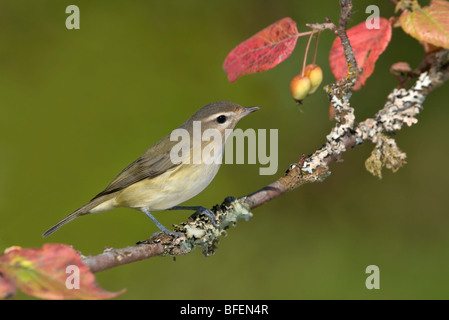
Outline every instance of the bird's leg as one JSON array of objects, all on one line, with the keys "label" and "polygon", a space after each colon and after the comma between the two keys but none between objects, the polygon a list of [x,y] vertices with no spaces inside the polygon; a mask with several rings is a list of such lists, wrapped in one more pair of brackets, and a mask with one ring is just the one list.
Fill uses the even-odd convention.
[{"label": "bird's leg", "polygon": [[216,226],[215,216],[212,210],[206,208],[201,206],[176,206],[168,209],[169,210],[193,210],[197,211],[191,216],[195,216],[197,214],[202,214],[206,215],[211,221],[212,223],[216,228],[217,224]]},{"label": "bird's leg", "polygon": [[[185,236],[183,235],[185,234],[173,231],[172,231],[168,229],[163,225],[150,213],[148,209],[144,208],[141,208],[141,211],[151,219],[156,225],[160,230],[160,231],[169,235],[172,235],[176,237]],[[155,233],[151,236],[153,236],[157,233]]]}]

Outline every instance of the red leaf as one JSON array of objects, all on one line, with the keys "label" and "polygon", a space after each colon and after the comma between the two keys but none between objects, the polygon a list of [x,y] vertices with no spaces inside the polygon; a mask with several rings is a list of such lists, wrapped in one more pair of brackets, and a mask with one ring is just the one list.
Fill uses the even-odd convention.
[{"label": "red leaf", "polygon": [[[392,32],[392,28],[389,20],[381,17],[379,20],[379,29],[367,29],[365,22],[360,23],[347,31],[347,34],[351,45],[359,68],[363,69],[362,73],[359,76],[356,85],[354,86],[354,90],[360,89],[365,83],[367,78],[373,73],[374,69],[375,63],[380,55],[385,50],[391,39]],[[332,71],[337,80],[341,80],[347,76],[347,63],[344,56],[344,50],[339,37],[337,37],[332,46],[329,58]]]},{"label": "red leaf", "polygon": [[12,298],[15,294],[16,290],[14,284],[8,279],[4,277],[0,274],[0,300],[3,300]]},{"label": "red leaf", "polygon": [[288,57],[295,47],[297,39],[299,35],[296,27],[296,23],[290,18],[286,17],[274,23],[256,34],[250,38],[241,43],[230,52],[223,63],[223,68],[227,75],[230,82],[234,82],[242,75],[265,71],[274,67]]},{"label": "red leaf", "polygon": [[112,298],[117,296],[124,292],[123,290],[116,293],[105,291],[96,284],[94,275],[90,271],[83,263],[79,255],[74,249],[69,246],[61,244],[46,244],[40,249],[23,249],[16,247],[6,251],[0,258],[0,272],[8,283],[12,283],[27,294],[46,299],[103,299]]}]

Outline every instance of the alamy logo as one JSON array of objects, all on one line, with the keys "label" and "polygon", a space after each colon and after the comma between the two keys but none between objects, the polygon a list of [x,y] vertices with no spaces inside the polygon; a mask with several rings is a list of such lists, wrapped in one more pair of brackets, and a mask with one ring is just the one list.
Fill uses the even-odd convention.
[{"label": "alamy logo", "polygon": [[71,290],[76,289],[80,289],[80,271],[78,266],[74,265],[68,265],[66,268],[66,274],[68,274],[65,284],[67,289]]},{"label": "alamy logo", "polygon": [[378,266],[376,265],[370,265],[366,267],[365,272],[367,274],[371,274],[366,278],[365,283],[366,288],[370,290],[375,289],[380,289],[380,270]]},{"label": "alamy logo", "polygon": [[371,15],[367,17],[366,22],[365,20],[365,25],[368,30],[375,29],[379,29],[380,27],[380,23],[379,19],[380,13],[379,7],[375,5],[370,5],[366,7],[365,13],[371,13]]},{"label": "alamy logo", "polygon": [[79,7],[75,5],[70,5],[66,7],[66,11],[65,12],[70,15],[66,18],[66,28],[70,30],[75,29],[80,29],[80,14]]},{"label": "alamy logo", "polygon": [[[260,175],[272,175],[276,173],[278,168],[278,129],[269,129],[269,153],[267,153],[267,129],[248,129],[244,131],[240,129],[225,129],[224,138],[228,140],[223,147],[223,136],[221,131],[217,129],[207,129],[202,132],[201,127],[201,121],[193,121],[192,137],[187,129],[180,128],[173,130],[170,136],[170,140],[179,142],[170,150],[170,158],[172,163],[177,164],[182,163],[195,164],[199,164],[203,163],[208,164],[221,164],[223,161],[223,151],[224,153],[224,163],[229,164],[234,164],[234,145],[235,147],[235,164],[244,164],[245,155],[247,155],[247,164],[256,164],[258,159],[258,163],[268,166],[259,168]],[[247,141],[247,148],[245,148],[245,141]]]}]

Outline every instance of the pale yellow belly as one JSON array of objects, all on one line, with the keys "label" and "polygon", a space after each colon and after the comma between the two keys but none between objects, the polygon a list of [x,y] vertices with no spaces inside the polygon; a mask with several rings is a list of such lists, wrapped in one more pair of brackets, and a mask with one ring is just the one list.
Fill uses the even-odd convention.
[{"label": "pale yellow belly", "polygon": [[205,189],[213,179],[217,173],[220,166],[219,164],[203,165],[197,165],[191,164],[189,165],[182,165],[157,177],[140,181],[126,188],[119,192],[112,202],[118,207],[143,208],[147,208],[151,211],[164,210],[178,205],[192,198]]}]

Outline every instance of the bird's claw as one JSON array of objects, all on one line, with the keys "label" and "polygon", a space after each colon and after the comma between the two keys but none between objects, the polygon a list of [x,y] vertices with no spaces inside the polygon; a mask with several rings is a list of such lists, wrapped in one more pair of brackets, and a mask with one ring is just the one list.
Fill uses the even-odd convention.
[{"label": "bird's claw", "polygon": [[194,217],[199,214],[202,214],[208,217],[215,228],[217,225],[216,226],[216,221],[214,213],[212,210],[202,207],[198,207],[197,211],[192,215]]}]

